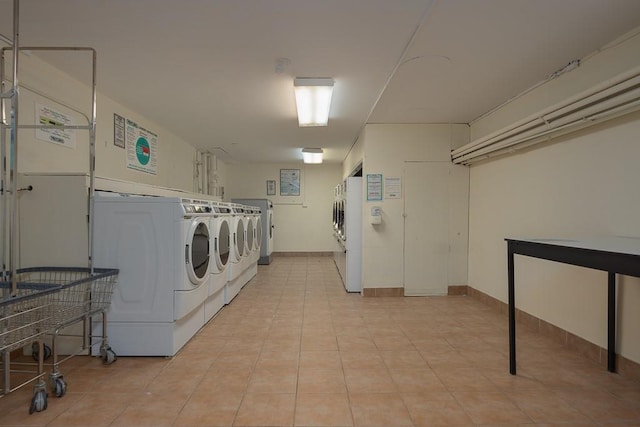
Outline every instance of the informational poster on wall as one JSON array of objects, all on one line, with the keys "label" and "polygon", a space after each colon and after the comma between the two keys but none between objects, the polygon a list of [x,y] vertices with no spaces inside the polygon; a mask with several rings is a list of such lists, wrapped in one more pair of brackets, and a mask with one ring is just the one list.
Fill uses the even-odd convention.
[{"label": "informational poster on wall", "polygon": [[366,179],[367,201],[377,201],[382,200],[383,196],[383,189],[382,174],[367,174]]},{"label": "informational poster on wall", "polygon": [[126,119],[126,139],[127,161],[127,168],[151,174],[157,174],[157,156],[158,136],[154,133],[140,126],[132,120]]},{"label": "informational poster on wall", "polygon": [[401,177],[385,177],[384,182],[385,193],[384,196],[385,199],[401,199]]},{"label": "informational poster on wall", "polygon": [[280,196],[300,196],[300,169],[280,169]]},{"label": "informational poster on wall", "polygon": [[52,107],[36,103],[35,106],[35,113],[36,125],[47,126],[60,126],[60,128],[35,128],[35,138],[68,148],[75,148],[76,143],[74,130],[69,129],[65,129],[61,126],[68,125],[73,125],[72,116]]}]

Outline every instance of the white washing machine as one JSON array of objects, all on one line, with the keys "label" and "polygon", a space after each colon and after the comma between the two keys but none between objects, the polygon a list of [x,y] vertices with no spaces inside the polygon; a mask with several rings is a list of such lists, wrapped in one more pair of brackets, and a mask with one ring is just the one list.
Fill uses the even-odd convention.
[{"label": "white washing machine", "polygon": [[239,204],[230,204],[231,214],[231,221],[230,219],[231,231],[230,259],[227,271],[228,271],[227,284],[225,288],[225,304],[230,303],[233,298],[238,294],[243,285],[241,275],[245,266],[245,241],[246,237],[245,228],[244,209]]},{"label": "white washing machine", "polygon": [[205,321],[209,321],[225,304],[225,288],[227,283],[228,269],[231,256],[231,208],[226,204],[219,202],[212,202],[211,233],[212,231],[212,260],[210,270],[209,290],[207,299],[205,302]]},{"label": "white washing machine", "polygon": [[123,356],[172,356],[205,324],[204,303],[209,291],[211,254],[210,207],[208,203],[172,197],[132,196],[124,194],[97,192],[94,205],[94,266],[99,267],[114,267],[120,270],[118,287],[114,293],[108,314],[108,327],[110,344]]},{"label": "white washing machine", "polygon": [[260,241],[260,257],[257,264],[265,265],[270,264],[274,245],[274,231],[273,212],[274,210],[272,201],[268,199],[232,199],[233,202],[245,204],[246,205],[258,207],[261,212],[261,231],[262,233]]},{"label": "white washing machine", "polygon": [[257,263],[260,258],[260,254],[262,238],[262,229],[261,210],[257,207],[252,207],[252,213],[254,220],[254,245],[251,260],[252,263]]},{"label": "white washing machine", "polygon": [[253,260],[254,256],[255,240],[255,219],[252,212],[252,207],[243,205],[245,226],[245,246],[243,264],[243,271],[241,274],[242,279],[241,284],[242,288],[257,274],[257,267],[253,268],[254,264]]}]

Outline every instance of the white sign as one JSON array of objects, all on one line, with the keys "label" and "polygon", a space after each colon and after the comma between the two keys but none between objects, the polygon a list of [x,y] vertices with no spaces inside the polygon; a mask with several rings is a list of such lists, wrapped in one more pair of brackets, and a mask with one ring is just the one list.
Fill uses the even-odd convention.
[{"label": "white sign", "polygon": [[157,154],[158,136],[154,133],[141,127],[136,123],[128,119],[126,121],[126,139],[127,161],[127,167],[139,171],[151,174],[157,174]]},{"label": "white sign", "polygon": [[385,177],[384,183],[385,193],[385,199],[400,199],[402,194],[401,191],[401,177]]},{"label": "white sign", "polygon": [[69,148],[75,148],[76,144],[75,138],[75,134],[73,130],[66,130],[61,126],[68,125],[73,125],[72,117],[51,107],[46,106],[36,103],[35,106],[35,113],[36,125],[43,126],[59,126],[62,128],[35,128],[35,138]]}]

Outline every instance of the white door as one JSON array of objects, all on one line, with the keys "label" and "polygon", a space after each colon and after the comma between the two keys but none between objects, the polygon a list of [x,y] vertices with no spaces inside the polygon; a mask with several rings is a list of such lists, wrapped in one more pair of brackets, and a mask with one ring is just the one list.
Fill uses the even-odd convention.
[{"label": "white door", "polygon": [[449,251],[448,230],[448,185],[449,163],[443,162],[405,162],[405,198],[404,259],[405,296],[446,295],[448,291],[448,255]]}]

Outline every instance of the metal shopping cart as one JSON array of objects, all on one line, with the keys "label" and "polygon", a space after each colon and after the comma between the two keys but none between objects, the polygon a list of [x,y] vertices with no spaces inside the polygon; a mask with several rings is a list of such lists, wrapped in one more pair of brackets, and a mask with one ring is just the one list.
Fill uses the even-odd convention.
[{"label": "metal shopping cart", "polygon": [[[104,269],[94,268],[92,274],[89,268],[46,267],[52,279],[64,284],[53,296],[53,326],[48,332],[52,336],[50,352],[53,356],[52,369],[50,376],[50,387],[56,397],[62,397],[66,392],[66,383],[59,369],[59,365],[72,357],[87,351],[93,346],[100,345],[100,354],[104,363],[109,365],[117,359],[116,353],[108,346],[106,326],[107,322],[107,312],[117,281],[118,269]],[[59,360],[58,349],[56,344],[57,338],[62,336],[69,337],[78,337],[82,339],[82,345],[77,351]],[[102,314],[102,334],[97,336],[92,334],[91,316]],[[63,330],[69,326],[79,322],[83,322],[82,334],[64,334]],[[34,347],[34,358],[40,358],[39,349]],[[46,346],[42,346],[46,353]]]},{"label": "metal shopping cart", "polygon": [[[2,375],[2,390],[0,390],[0,397],[5,395],[35,381],[34,392],[29,411],[31,413],[44,410],[47,406],[46,382],[44,380],[42,335],[53,326],[54,297],[61,288],[60,284],[49,279],[46,271],[31,271],[17,270],[16,275],[16,284],[12,287],[12,282],[4,281],[0,282],[0,357],[2,364],[0,371]],[[36,370],[27,370],[25,363],[12,364],[12,352],[35,342],[40,350]],[[12,386],[13,377],[17,377],[19,384]]]}]

